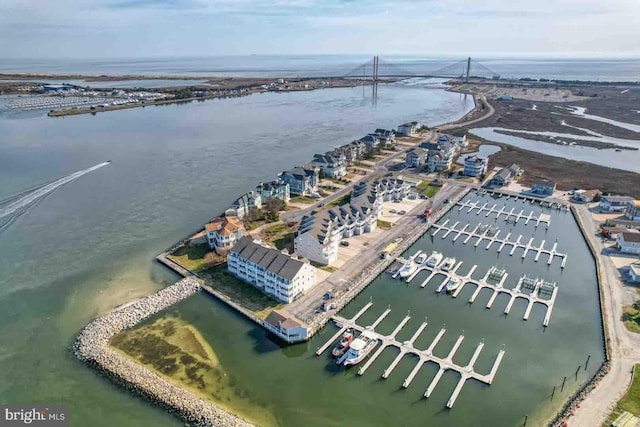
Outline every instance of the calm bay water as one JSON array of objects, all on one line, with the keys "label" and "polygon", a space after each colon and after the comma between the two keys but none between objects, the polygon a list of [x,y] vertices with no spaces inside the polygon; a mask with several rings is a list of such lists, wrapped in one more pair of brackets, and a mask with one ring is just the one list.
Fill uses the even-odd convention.
[{"label": "calm bay water", "polygon": [[[226,208],[234,198],[264,180],[273,179],[279,171],[309,160],[313,154],[347,142],[377,127],[391,127],[408,120],[419,120],[431,125],[459,118],[473,107],[471,97],[417,86],[381,85],[376,105],[368,96],[370,88],[345,88],[301,93],[263,94],[243,98],[164,106],[54,119],[35,113],[0,113],[0,199],[111,159],[112,163],[53,191],[0,233],[0,403],[70,403],[73,426],[96,426],[181,425],[172,417],[123,392],[72,358],[68,351],[75,335],[88,321],[122,303],[152,292],[175,281],[177,277],[154,263],[154,256]],[[229,336],[235,347],[210,339],[223,364],[241,383],[247,379],[239,367],[253,365],[255,355],[244,351],[247,347],[267,348],[272,357],[299,352],[298,347],[281,351],[258,331],[217,303],[205,301],[209,311],[189,314],[212,326],[217,315],[231,322],[217,331],[202,327],[207,337]],[[318,404],[311,399],[299,411],[300,418],[317,410]],[[328,414],[346,408],[325,407]],[[288,368],[283,364],[278,373],[285,376]],[[269,376],[259,387],[265,389]]]},{"label": "calm bay water", "polygon": [[[15,72],[109,74],[119,75],[128,74],[163,75],[218,76],[284,77],[345,75],[373,58],[368,55],[308,55],[280,56],[252,55],[248,56],[227,56],[172,58],[98,59],[12,59],[3,61],[0,65],[0,72],[7,73]],[[640,59],[535,59],[473,58],[490,70],[508,78],[541,78],[572,80],[613,81],[640,81]],[[446,68],[466,58],[428,58],[416,56],[384,55],[380,57],[381,75],[387,70],[392,74],[422,74]],[[479,75],[487,76],[486,70],[478,69]],[[459,73],[458,67],[453,65],[454,72]]]},{"label": "calm bay water", "polygon": [[[422,272],[409,284],[394,280],[387,273],[381,276],[342,311],[341,315],[351,317],[370,300],[375,304],[358,320],[361,325],[370,325],[389,306],[393,312],[376,328],[379,333],[389,334],[409,312],[411,319],[397,335],[399,341],[408,340],[426,318],[429,325],[414,343],[417,348],[426,349],[443,326],[448,330],[434,350],[435,356],[446,357],[460,333],[466,337],[453,359],[458,365],[467,365],[479,341],[486,343],[475,366],[478,372],[488,374],[500,349],[504,346],[506,353],[492,386],[468,380],[453,409],[448,411],[445,406],[459,378],[458,373],[447,371],[428,400],[423,395],[437,371],[437,366],[428,362],[406,390],[401,385],[416,364],[416,357],[405,356],[386,381],[380,377],[399,352],[388,347],[362,377],[357,374],[357,368],[346,370],[337,367],[329,355],[315,357],[315,350],[338,330],[331,324],[308,343],[283,348],[234,313],[221,308],[204,294],[183,302],[171,312],[197,326],[214,348],[221,349],[220,362],[251,401],[272,412],[279,426],[387,426],[391,425],[490,426],[521,426],[527,413],[530,425],[539,425],[560,406],[565,398],[596,371],[603,359],[603,346],[594,262],[571,214],[517,201],[471,195],[467,199],[512,207],[552,215],[551,226],[534,228],[533,223],[506,224],[505,220],[454,209],[443,220],[460,221],[460,225],[484,223],[500,226],[503,235],[510,232],[526,241],[533,236],[537,245],[544,239],[549,248],[557,238],[558,249],[569,254],[566,268],[561,270],[559,257],[548,267],[545,254],[536,262],[532,253],[522,260],[522,248],[509,257],[510,248],[497,255],[497,245],[486,251],[486,242],[475,248],[475,239],[464,245],[464,236],[453,243],[453,234],[444,239],[427,234],[406,252],[409,256],[419,249],[427,252],[437,250],[464,262],[459,271],[465,275],[475,263],[479,266],[472,277],[480,280],[492,264],[506,269],[509,274],[505,287],[514,288],[521,274],[559,283],[559,291],[549,327],[545,329],[542,324],[546,311],[542,305],[535,305],[528,321],[521,320],[526,308],[526,300],[516,300],[509,315],[502,314],[510,298],[502,293],[489,311],[485,307],[491,295],[489,290],[482,290],[474,304],[467,303],[476,287],[467,285],[456,299],[434,292],[443,277],[434,277],[424,289],[419,287],[429,274]],[[584,368],[587,356],[591,356],[586,372],[582,369],[575,376],[578,365]],[[559,389],[565,375],[568,379],[563,392]],[[557,389],[554,399],[550,399],[554,385]]]}]

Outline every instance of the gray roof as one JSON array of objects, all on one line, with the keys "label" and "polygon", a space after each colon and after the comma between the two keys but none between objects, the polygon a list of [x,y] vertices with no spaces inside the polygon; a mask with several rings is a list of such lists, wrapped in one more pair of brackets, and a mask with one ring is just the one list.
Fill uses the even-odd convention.
[{"label": "gray roof", "polygon": [[298,230],[298,235],[300,235],[308,232],[321,243],[323,243],[329,231],[332,220],[332,218],[336,216],[335,213],[330,210],[323,210],[315,214],[306,215],[302,218]]},{"label": "gray roof", "polygon": [[424,155],[426,152],[427,151],[422,148],[416,147],[408,151],[407,155],[413,154],[419,156]]},{"label": "gray roof", "polygon": [[495,174],[494,179],[499,178],[506,181],[507,180],[511,178],[514,175],[512,171],[508,168],[504,168],[499,171],[499,172]]},{"label": "gray roof", "polygon": [[466,158],[465,159],[465,165],[467,162],[480,163],[484,163],[488,160],[486,158],[480,157],[476,155],[473,155]]},{"label": "gray roof", "polygon": [[601,200],[606,200],[610,202],[619,203],[626,203],[634,200],[633,198],[629,196],[609,195],[607,196],[602,196]]},{"label": "gray roof", "polygon": [[289,280],[293,279],[304,264],[303,262],[286,255],[275,249],[266,247],[254,242],[251,238],[244,236],[236,243],[230,251],[236,253],[241,257],[264,268],[271,273]]}]

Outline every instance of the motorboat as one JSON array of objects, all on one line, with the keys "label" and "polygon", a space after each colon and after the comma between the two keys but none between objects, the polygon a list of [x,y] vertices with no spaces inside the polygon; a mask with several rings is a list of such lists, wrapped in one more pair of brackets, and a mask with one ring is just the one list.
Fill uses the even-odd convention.
[{"label": "motorboat", "polygon": [[409,260],[399,271],[398,274],[400,278],[405,278],[409,276],[415,272],[417,270],[418,266],[413,260]]},{"label": "motorboat", "polygon": [[359,363],[375,348],[378,343],[378,339],[374,332],[370,331],[363,331],[359,336],[352,341],[346,354],[337,361],[337,364],[344,364],[344,366],[351,366]]},{"label": "motorboat", "polygon": [[422,264],[426,261],[427,257],[428,256],[424,253],[421,253],[416,259],[416,263],[418,264]]},{"label": "motorboat", "polygon": [[459,288],[462,283],[462,280],[458,278],[451,278],[447,283],[446,288],[446,292],[453,292],[457,289]]},{"label": "motorboat", "polygon": [[345,331],[340,341],[336,345],[332,351],[332,357],[338,358],[345,354],[348,349],[350,345],[354,338],[353,332],[349,329]]},{"label": "motorboat", "polygon": [[446,272],[447,271],[451,270],[454,266],[456,262],[456,258],[452,257],[449,257],[445,258],[441,266],[440,267],[441,270]]},{"label": "motorboat", "polygon": [[443,257],[442,253],[435,251],[433,251],[426,261],[426,265],[429,267],[436,267],[442,261]]}]

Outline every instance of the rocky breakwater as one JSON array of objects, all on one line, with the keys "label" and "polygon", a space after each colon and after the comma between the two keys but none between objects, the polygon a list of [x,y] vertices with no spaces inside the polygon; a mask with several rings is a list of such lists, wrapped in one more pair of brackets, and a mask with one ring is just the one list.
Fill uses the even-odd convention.
[{"label": "rocky breakwater", "polygon": [[89,323],[79,334],[73,346],[73,352],[80,360],[97,369],[107,377],[132,392],[143,396],[153,403],[163,407],[176,415],[191,425],[208,426],[218,426],[249,427],[251,424],[219,408],[212,403],[170,382],[154,372],[111,348],[109,344],[112,337],[126,329],[130,328],[152,315],[200,291],[200,285],[195,278],[189,277],[150,296],[145,297],[111,312]]}]

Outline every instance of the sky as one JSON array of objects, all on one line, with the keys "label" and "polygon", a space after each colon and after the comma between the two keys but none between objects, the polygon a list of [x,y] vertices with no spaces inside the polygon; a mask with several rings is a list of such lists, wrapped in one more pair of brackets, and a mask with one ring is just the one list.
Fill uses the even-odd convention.
[{"label": "sky", "polygon": [[273,0],[0,0],[0,58],[110,58],[274,54],[394,54],[463,57],[469,55],[480,57],[640,57],[640,0]]}]

